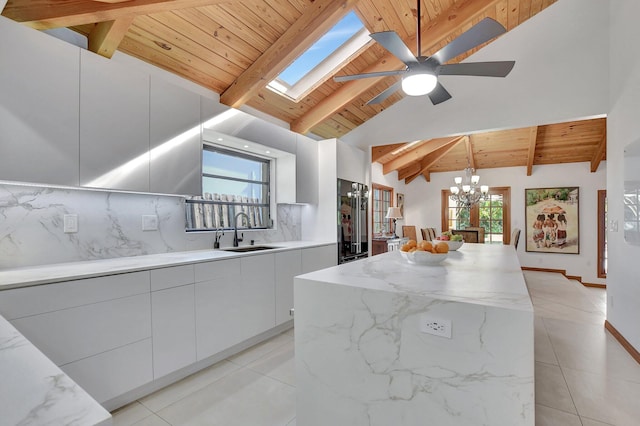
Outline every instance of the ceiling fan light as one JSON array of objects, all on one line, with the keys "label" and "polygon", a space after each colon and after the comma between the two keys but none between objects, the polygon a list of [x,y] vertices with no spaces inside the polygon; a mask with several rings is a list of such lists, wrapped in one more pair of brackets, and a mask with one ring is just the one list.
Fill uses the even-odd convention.
[{"label": "ceiling fan light", "polygon": [[419,96],[429,94],[436,86],[437,82],[437,78],[435,75],[427,73],[421,73],[417,74],[412,74],[405,76],[402,80],[402,88],[405,93],[410,96]]}]

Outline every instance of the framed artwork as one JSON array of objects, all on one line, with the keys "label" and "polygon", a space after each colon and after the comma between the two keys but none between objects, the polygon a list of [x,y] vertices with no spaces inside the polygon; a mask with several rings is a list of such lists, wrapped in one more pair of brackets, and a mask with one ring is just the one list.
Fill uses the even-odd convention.
[{"label": "framed artwork", "polygon": [[396,206],[399,208],[403,218],[404,218],[404,194],[400,193],[397,193],[397,202]]},{"label": "framed artwork", "polygon": [[526,252],[579,254],[579,187],[561,187],[559,188],[543,188],[525,189],[525,218]]}]

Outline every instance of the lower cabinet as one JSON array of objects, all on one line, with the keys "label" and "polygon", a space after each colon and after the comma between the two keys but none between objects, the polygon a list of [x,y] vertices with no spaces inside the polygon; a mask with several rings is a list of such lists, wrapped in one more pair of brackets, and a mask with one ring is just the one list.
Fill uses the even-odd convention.
[{"label": "lower cabinet", "polygon": [[195,297],[194,292],[195,285],[191,284],[164,290],[151,292],[152,335],[153,341],[153,377],[156,379],[191,364],[196,361],[196,339],[194,309]]},{"label": "lower cabinet", "polygon": [[204,359],[236,344],[242,342],[242,317],[244,305],[239,289],[241,264],[240,259],[232,259],[203,263],[195,265],[196,278],[195,291],[196,356],[198,360]]},{"label": "lower cabinet", "polygon": [[293,307],[293,282],[295,276],[301,274],[302,270],[301,252],[298,250],[275,253],[275,263],[276,285],[275,290],[276,294],[275,305],[275,316],[276,326],[294,318],[290,315],[290,311]]},{"label": "lower cabinet", "polygon": [[240,292],[243,305],[241,322],[243,326],[242,335],[244,340],[275,327],[275,261],[274,254],[266,254],[264,255],[250,256],[241,258],[241,285]]},{"label": "lower cabinet", "polygon": [[333,244],[331,245],[321,246],[317,247],[305,248],[301,250],[302,268],[302,273],[306,273],[315,271],[337,265],[337,246]]}]

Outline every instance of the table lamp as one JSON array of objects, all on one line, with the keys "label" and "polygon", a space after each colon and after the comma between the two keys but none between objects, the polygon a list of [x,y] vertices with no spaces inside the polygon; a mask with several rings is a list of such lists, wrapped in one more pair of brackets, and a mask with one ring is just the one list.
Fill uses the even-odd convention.
[{"label": "table lamp", "polygon": [[387,219],[393,219],[393,236],[394,238],[398,238],[396,234],[396,223],[397,219],[402,219],[402,215],[399,207],[389,207],[388,210],[387,215],[384,217]]}]

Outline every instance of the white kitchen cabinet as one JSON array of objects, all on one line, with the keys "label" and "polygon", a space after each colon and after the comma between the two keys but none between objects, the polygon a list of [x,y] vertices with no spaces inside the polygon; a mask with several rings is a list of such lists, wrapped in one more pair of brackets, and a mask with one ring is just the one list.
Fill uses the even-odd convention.
[{"label": "white kitchen cabinet", "polygon": [[152,329],[153,345],[153,377],[156,379],[191,364],[196,361],[196,341],[194,307],[194,284],[191,284],[152,292],[151,296]]},{"label": "white kitchen cabinet", "polygon": [[80,83],[80,186],[148,192],[150,188],[149,179],[149,91],[149,75],[137,71],[118,62],[112,61],[91,52],[82,50],[81,54]]},{"label": "white kitchen cabinet", "polygon": [[175,266],[164,268],[149,270],[151,291],[163,290],[166,289],[194,283],[195,281],[195,270],[194,265],[183,265],[179,266]]},{"label": "white kitchen cabinet", "polygon": [[[75,381],[95,399],[101,404],[152,381],[153,380],[151,358],[152,360],[152,347],[151,338],[146,339],[62,366],[61,369]],[[108,410],[114,408],[107,405]]]},{"label": "white kitchen cabinet", "polygon": [[12,320],[12,324],[50,359],[59,366],[147,338],[151,337],[150,295],[149,293],[59,310]]},{"label": "white kitchen cabinet", "polygon": [[289,312],[293,307],[293,278],[298,275],[302,272],[301,250],[293,250],[284,252],[275,253],[275,316],[276,326],[293,319]]},{"label": "white kitchen cabinet", "polygon": [[275,327],[275,261],[274,254],[264,254],[260,255],[241,257],[241,298],[243,305],[241,321],[243,325],[242,330],[243,340],[247,339]]},{"label": "white kitchen cabinet", "polygon": [[77,161],[79,154],[79,65],[80,49],[43,33],[0,17],[2,21],[2,42],[0,46],[0,96],[3,100],[0,104],[0,180],[7,180],[77,186],[79,181]]},{"label": "white kitchen cabinet", "polygon": [[241,259],[231,259],[195,264],[195,311],[197,360],[204,359],[243,341],[243,325],[242,321],[244,306],[241,289]]},{"label": "white kitchen cabinet", "polygon": [[195,195],[202,195],[201,159],[202,155],[202,143],[200,119],[200,95],[151,75],[150,98],[150,191],[157,193]]},{"label": "white kitchen cabinet", "polygon": [[299,203],[318,204],[319,167],[318,162],[318,143],[317,141],[302,135],[296,135],[296,201]]},{"label": "white kitchen cabinet", "polygon": [[302,273],[307,273],[337,265],[337,248],[335,244],[316,247],[304,248],[301,251],[302,269]]}]

